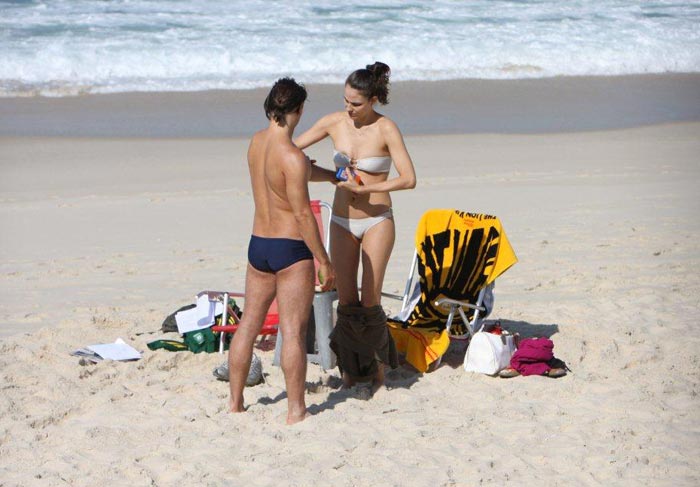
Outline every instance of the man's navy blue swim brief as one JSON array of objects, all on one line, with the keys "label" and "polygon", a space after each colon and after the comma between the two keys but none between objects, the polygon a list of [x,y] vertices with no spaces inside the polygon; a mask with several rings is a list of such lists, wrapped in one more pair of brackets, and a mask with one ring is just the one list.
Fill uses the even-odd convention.
[{"label": "man's navy blue swim brief", "polygon": [[250,264],[256,269],[262,272],[268,272],[275,273],[299,261],[309,259],[313,259],[313,255],[304,241],[285,238],[268,238],[251,235],[248,251],[248,259]]}]

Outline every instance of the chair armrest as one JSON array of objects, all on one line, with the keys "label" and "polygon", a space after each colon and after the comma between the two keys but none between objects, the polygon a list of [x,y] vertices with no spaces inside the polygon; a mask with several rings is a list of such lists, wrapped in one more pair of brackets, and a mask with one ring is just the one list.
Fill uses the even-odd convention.
[{"label": "chair armrest", "polygon": [[383,292],[381,292],[381,296],[386,297],[400,301],[404,299],[404,297],[399,295]]},{"label": "chair armrest", "polygon": [[223,291],[209,291],[205,290],[198,293],[196,297],[200,297],[204,295],[208,296],[209,300],[216,300],[223,297],[225,293],[228,293],[229,297],[236,297],[243,298],[245,297],[245,293],[233,291],[229,292]]},{"label": "chair armrest", "polygon": [[441,306],[444,304],[454,305],[457,306],[469,308],[481,311],[485,311],[486,308],[483,306],[477,306],[469,303],[465,301],[460,301],[448,298],[441,298],[435,301],[435,306]]}]

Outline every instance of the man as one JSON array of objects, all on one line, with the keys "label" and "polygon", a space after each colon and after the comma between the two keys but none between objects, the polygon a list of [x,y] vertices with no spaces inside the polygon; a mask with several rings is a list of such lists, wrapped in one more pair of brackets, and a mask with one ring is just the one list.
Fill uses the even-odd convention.
[{"label": "man", "polygon": [[275,83],[264,103],[265,113],[270,122],[268,128],[256,133],[251,140],[248,152],[248,161],[255,206],[254,224],[248,251],[245,312],[232,341],[229,352],[230,407],[232,412],[244,412],[243,390],[251,361],[254,342],[261,328],[272,299],[277,298],[281,332],[284,338],[281,359],[288,397],[287,425],[298,422],[306,418],[305,393],[306,363],[306,328],[314,294],[314,257],[320,264],[319,275],[322,291],[331,290],[335,280],[335,272],[321,240],[316,221],[310,207],[308,184],[311,173],[310,160],[292,143],[292,134],[301,117],[307,94],[305,88],[289,78],[282,78]]}]

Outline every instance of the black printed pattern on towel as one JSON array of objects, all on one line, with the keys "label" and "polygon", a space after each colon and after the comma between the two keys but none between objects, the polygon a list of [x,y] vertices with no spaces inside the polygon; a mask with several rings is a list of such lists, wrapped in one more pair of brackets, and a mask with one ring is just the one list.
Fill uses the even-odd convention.
[{"label": "black printed pattern on towel", "polygon": [[[435,306],[435,301],[443,297],[475,303],[481,289],[485,286],[498,253],[500,234],[497,228],[492,227],[461,231],[455,228],[426,236],[419,249],[418,267],[421,289],[421,297],[407,321],[413,326],[441,331],[445,329],[448,309]],[[460,315],[456,312],[450,334],[459,335],[468,333],[462,321]],[[455,211],[455,217],[476,219],[481,221],[496,218],[492,216]],[[468,309],[464,311],[470,321],[473,317],[474,310]]]}]

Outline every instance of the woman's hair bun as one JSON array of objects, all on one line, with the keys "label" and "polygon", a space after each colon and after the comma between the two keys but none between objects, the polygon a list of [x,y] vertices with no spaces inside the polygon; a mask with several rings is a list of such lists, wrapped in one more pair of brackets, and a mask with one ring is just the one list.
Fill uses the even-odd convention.
[{"label": "woman's hair bun", "polygon": [[389,79],[390,73],[390,68],[387,64],[380,62],[375,62],[374,64],[368,65],[367,64],[366,69],[372,73],[375,77],[379,79],[386,78],[387,84]]},{"label": "woman's hair bun", "polygon": [[359,69],[350,74],[346,80],[346,84],[359,91],[368,98],[376,96],[378,101],[385,106],[388,103],[390,68],[387,64],[380,62],[376,62],[370,65],[366,65],[365,69]]}]

